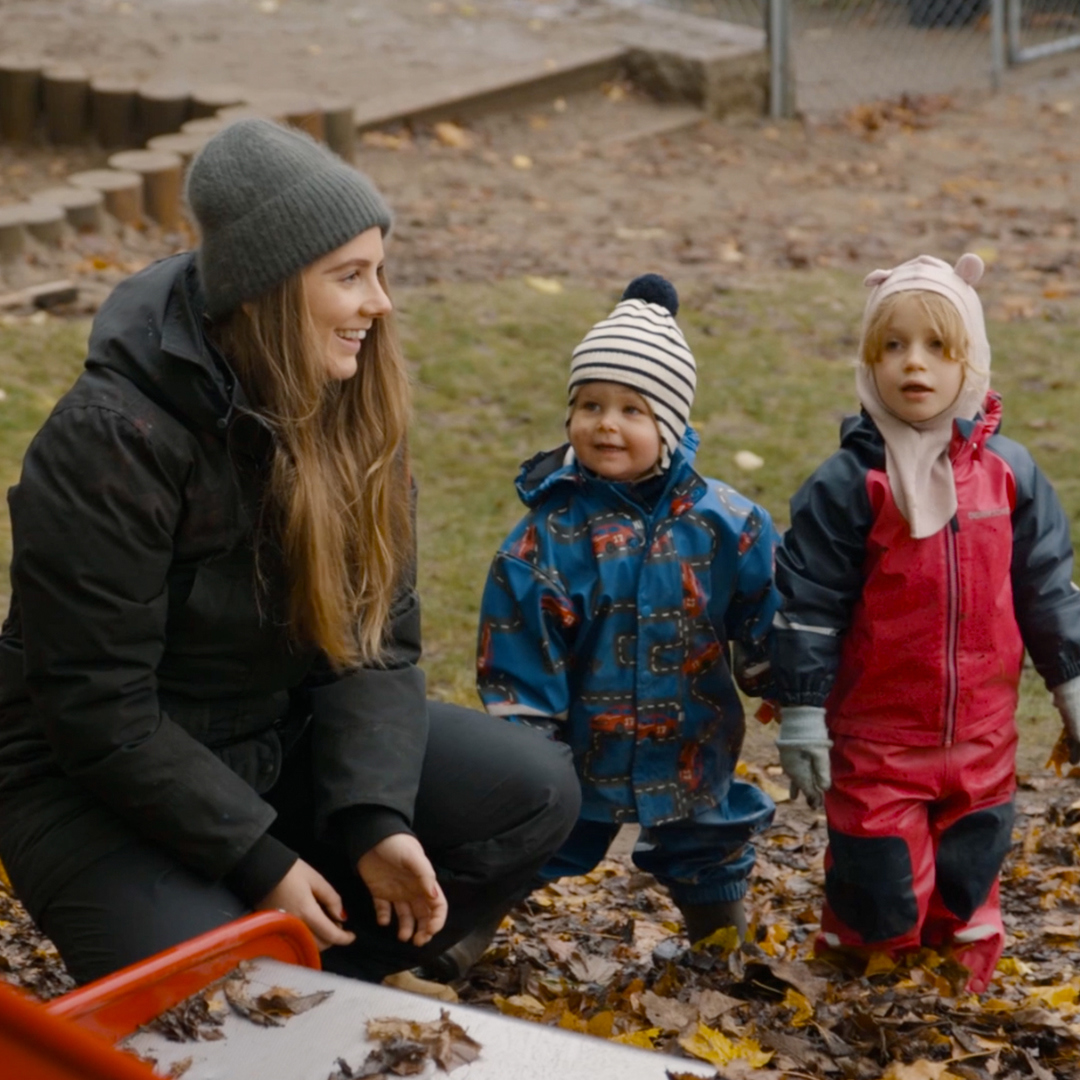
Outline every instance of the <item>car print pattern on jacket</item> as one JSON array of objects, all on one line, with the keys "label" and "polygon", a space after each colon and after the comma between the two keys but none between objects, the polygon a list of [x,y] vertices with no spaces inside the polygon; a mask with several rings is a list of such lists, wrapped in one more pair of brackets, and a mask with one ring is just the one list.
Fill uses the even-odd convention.
[{"label": "car print pattern on jacket", "polygon": [[[478,688],[489,713],[546,727],[571,745],[584,790],[583,817],[605,821],[640,820],[646,827],[679,820],[717,804],[726,793],[742,744],[746,724],[734,680],[748,693],[761,696],[769,687],[766,637],[779,599],[773,586],[773,557],[778,538],[767,512],[725,484],[699,475],[693,465],[698,436],[689,429],[651,510],[632,484],[608,482],[584,470],[563,447],[538,455],[524,464],[516,487],[529,512],[509,536],[493,562],[482,603],[478,655]],[[735,678],[730,643],[736,644]]]}]

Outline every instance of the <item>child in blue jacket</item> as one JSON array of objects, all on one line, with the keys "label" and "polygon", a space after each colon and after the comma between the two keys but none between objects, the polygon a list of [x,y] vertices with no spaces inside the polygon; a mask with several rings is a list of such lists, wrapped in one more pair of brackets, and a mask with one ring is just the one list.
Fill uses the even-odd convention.
[{"label": "child in blue jacket", "polygon": [[545,880],[588,872],[603,858],[621,823],[638,821],[643,826],[633,861],[667,887],[684,916],[692,942],[730,925],[745,933],[744,895],[755,855],[751,837],[770,823],[776,807],[758,787],[732,779],[746,727],[732,671],[746,693],[761,695],[768,682],[767,635],[778,602],[773,583],[773,556],[778,539],[767,512],[722,482],[704,478],[693,467],[698,438],[687,425],[696,385],[696,363],[676,322],[678,295],[666,279],[650,274],[633,280],[609,317],[595,326],[573,353],[569,380],[568,443],[525,462],[516,485],[528,512],[496,554],[483,597],[479,636],[478,690],[489,713],[540,729],[571,746],[583,792],[582,815],[566,843],[541,873]]}]

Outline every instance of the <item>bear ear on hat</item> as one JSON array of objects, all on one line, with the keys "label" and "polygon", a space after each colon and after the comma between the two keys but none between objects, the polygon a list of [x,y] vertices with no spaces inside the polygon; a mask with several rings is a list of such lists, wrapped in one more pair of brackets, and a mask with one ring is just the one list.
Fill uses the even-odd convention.
[{"label": "bear ear on hat", "polygon": [[973,286],[979,282],[983,275],[985,265],[981,257],[973,253],[964,253],[956,263],[954,269],[958,276],[968,284]]},{"label": "bear ear on hat", "polygon": [[888,279],[893,270],[881,269],[875,269],[866,275],[863,282],[864,286],[869,287],[876,287]]}]

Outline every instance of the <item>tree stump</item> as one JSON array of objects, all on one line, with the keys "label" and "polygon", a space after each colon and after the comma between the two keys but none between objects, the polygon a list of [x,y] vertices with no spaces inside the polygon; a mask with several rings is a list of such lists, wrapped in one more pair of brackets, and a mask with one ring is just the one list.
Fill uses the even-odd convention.
[{"label": "tree stump", "polygon": [[215,119],[219,120],[223,127],[237,120],[253,118],[272,119],[271,114],[263,108],[253,103],[228,107],[218,110]]},{"label": "tree stump", "polygon": [[49,141],[56,145],[68,145],[80,143],[86,138],[90,124],[90,82],[87,73],[80,67],[73,65],[59,65],[45,68],[42,74],[42,91],[46,133]]},{"label": "tree stump", "polygon": [[181,126],[180,133],[209,137],[215,134],[224,128],[227,122],[218,115],[210,117],[200,117],[187,121]]},{"label": "tree stump", "polygon": [[191,116],[196,119],[212,117],[222,108],[245,104],[247,93],[238,86],[223,84],[197,87],[191,95]]},{"label": "tree stump", "polygon": [[117,79],[92,79],[90,83],[92,127],[96,139],[103,148],[111,149],[136,145],[138,139],[137,114],[136,109],[137,85]]},{"label": "tree stump", "polygon": [[66,217],[64,209],[60,206],[46,202],[31,200],[22,207],[22,215],[25,228],[34,238],[51,246],[59,246],[64,236]]},{"label": "tree stump", "polygon": [[321,102],[324,116],[325,141],[332,150],[347,162],[351,164],[355,158],[356,132],[353,103],[345,99],[328,99]]},{"label": "tree stump", "polygon": [[59,207],[63,210],[70,225],[80,231],[96,231],[101,228],[104,197],[100,190],[88,187],[79,187],[72,185],[62,185],[34,193],[30,201],[48,203]]},{"label": "tree stump", "polygon": [[18,257],[23,250],[26,235],[22,213],[22,206],[14,205],[0,206],[0,261],[10,261]]},{"label": "tree stump", "polygon": [[322,108],[317,101],[304,95],[287,92],[261,94],[253,97],[250,105],[276,121],[304,130],[318,140],[325,141],[325,122]]},{"label": "tree stump", "polygon": [[14,143],[26,143],[32,140],[40,113],[41,63],[25,57],[8,56],[0,59],[0,137]]},{"label": "tree stump", "polygon": [[108,165],[113,169],[138,174],[143,179],[144,208],[147,215],[167,230],[174,230],[179,227],[181,219],[181,199],[183,172],[183,160],[178,154],[151,150],[129,150],[110,155]]},{"label": "tree stump", "polygon": [[138,111],[141,141],[146,141],[158,135],[178,132],[183,123],[190,118],[190,89],[186,84],[173,82],[143,84],[138,93]]},{"label": "tree stump", "polygon": [[113,169],[98,169],[70,174],[66,180],[77,187],[87,187],[98,191],[102,194],[106,211],[123,223],[135,226],[142,224],[143,210],[143,178],[138,173]]},{"label": "tree stump", "polygon": [[208,140],[208,135],[180,131],[176,133],[157,136],[148,141],[147,150],[175,154],[181,158],[182,163],[185,168],[192,158],[205,144]]}]

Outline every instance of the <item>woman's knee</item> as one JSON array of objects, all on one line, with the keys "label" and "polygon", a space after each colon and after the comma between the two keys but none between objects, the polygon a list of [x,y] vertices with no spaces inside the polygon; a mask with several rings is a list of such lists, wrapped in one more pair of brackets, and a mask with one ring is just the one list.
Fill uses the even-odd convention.
[{"label": "woman's knee", "polygon": [[510,752],[504,749],[503,758],[508,764],[508,780],[515,786],[515,804],[528,816],[543,820],[547,827],[544,839],[558,846],[565,840],[578,820],[582,797],[580,782],[575,770],[571,750],[566,744],[552,740],[537,730],[506,722],[504,734]]},{"label": "woman's knee", "polygon": [[151,845],[140,842],[103,857],[77,873],[45,906],[38,921],[44,933],[53,940],[73,978],[80,983],[91,981],[247,914],[250,909],[224,886],[200,878]]}]

